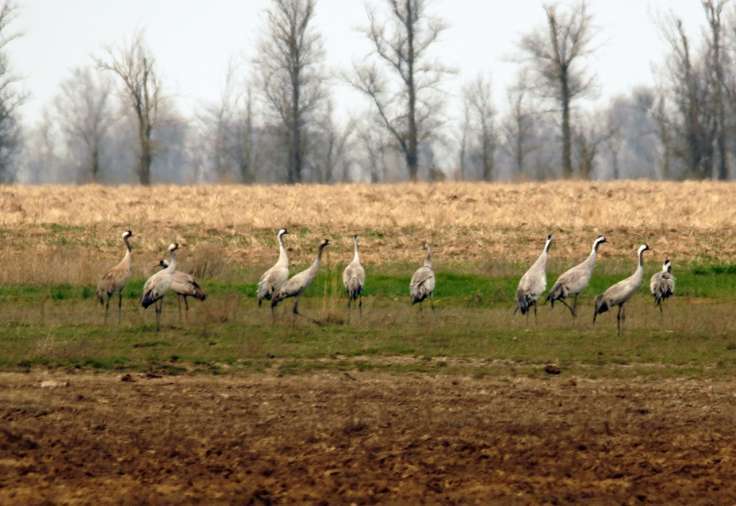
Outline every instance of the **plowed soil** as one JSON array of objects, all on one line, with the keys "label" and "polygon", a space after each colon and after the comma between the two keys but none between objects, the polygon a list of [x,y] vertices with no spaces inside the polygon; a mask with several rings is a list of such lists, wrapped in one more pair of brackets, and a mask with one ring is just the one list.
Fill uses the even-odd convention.
[{"label": "plowed soil", "polygon": [[380,376],[358,373],[295,377],[182,377],[40,374],[4,374],[0,376],[0,504],[82,503],[192,503],[209,504],[330,503],[502,503],[507,504],[589,502],[599,503],[726,504],[736,503],[736,382],[669,380],[626,381],[569,379],[564,373],[544,379],[475,379],[444,376]]}]

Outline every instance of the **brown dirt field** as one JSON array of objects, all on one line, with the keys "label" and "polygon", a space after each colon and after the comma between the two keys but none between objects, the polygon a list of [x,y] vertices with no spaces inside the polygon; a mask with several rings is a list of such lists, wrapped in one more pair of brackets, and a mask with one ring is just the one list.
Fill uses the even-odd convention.
[{"label": "brown dirt field", "polygon": [[[94,282],[100,271],[110,267],[123,254],[120,233],[130,225],[136,234],[134,241],[136,273],[146,273],[174,239],[184,244],[181,259],[193,264],[206,263],[213,274],[213,258],[225,265],[260,266],[272,263],[276,253],[274,230],[285,225],[293,232],[287,241],[294,263],[309,262],[320,239],[332,238],[331,254],[337,260],[351,258],[351,234],[361,234],[364,262],[377,266],[388,261],[416,263],[422,259],[421,242],[428,239],[433,243],[436,264],[495,265],[511,262],[527,263],[538,255],[548,232],[557,234],[552,258],[568,261],[584,258],[598,232],[610,237],[601,255],[631,261],[640,242],[648,242],[658,259],[668,255],[678,264],[695,260],[735,262],[736,254],[736,183],[696,182],[594,182],[569,181],[541,183],[462,183],[362,185],[246,186],[239,185],[187,186],[0,186],[0,253],[7,267],[0,274],[0,282]],[[47,261],[53,263],[54,269],[43,269]]]},{"label": "brown dirt field", "polygon": [[[584,502],[627,504],[733,504],[736,500],[736,382],[583,380],[568,377],[564,374],[545,380],[519,379],[507,380],[420,376],[379,376],[361,373],[304,377],[131,377],[131,383],[111,375],[3,374],[0,380],[0,504],[199,503],[269,504],[276,503],[366,504],[375,503],[511,504]],[[41,388],[42,381],[70,382],[68,386]]]}]

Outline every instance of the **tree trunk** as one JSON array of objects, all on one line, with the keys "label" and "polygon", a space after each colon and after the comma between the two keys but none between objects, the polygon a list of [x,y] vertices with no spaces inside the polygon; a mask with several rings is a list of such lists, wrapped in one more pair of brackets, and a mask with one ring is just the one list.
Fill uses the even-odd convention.
[{"label": "tree trunk", "polygon": [[717,146],[719,161],[717,179],[724,180],[728,179],[727,152],[726,127],[725,107],[723,97],[723,76],[722,65],[719,46],[720,43],[719,38],[716,38],[716,76],[717,81],[716,88],[716,103],[718,118],[718,125]]},{"label": "tree trunk", "polygon": [[570,119],[570,96],[567,69],[562,71],[561,84],[561,93],[562,117],[562,160],[563,178],[569,179],[573,176],[572,159],[571,132]]},{"label": "tree trunk", "polygon": [[492,147],[488,139],[484,139],[483,144],[483,177],[484,181],[491,181],[493,178],[493,173],[494,165]]},{"label": "tree trunk", "polygon": [[721,18],[720,5],[715,7],[712,3],[709,18],[713,36],[713,64],[715,72],[715,102],[717,118],[717,147],[719,162],[718,166],[717,177],[720,181],[728,178],[727,156],[727,145],[725,123],[725,108],[723,96],[724,80],[723,64],[720,45],[721,39]]},{"label": "tree trunk", "polygon": [[290,132],[290,143],[289,184],[302,182],[302,165],[300,111],[300,77],[297,75],[292,76],[292,104]]},{"label": "tree trunk", "polygon": [[92,150],[91,157],[92,158],[91,163],[91,174],[90,174],[92,182],[97,182],[99,174],[99,149],[97,145],[95,145]]},{"label": "tree trunk", "polygon": [[408,150],[406,154],[406,159],[411,181],[417,182],[418,172],[418,136],[416,118],[416,88],[414,72],[415,59],[414,44],[414,14],[412,8],[412,0],[406,0],[407,18],[407,22],[408,66],[408,120],[409,124],[408,141]]},{"label": "tree trunk", "polygon": [[142,151],[139,162],[139,180],[140,184],[147,186],[151,184],[150,170],[152,162],[152,157],[150,147],[147,142],[143,148],[142,146]]},{"label": "tree trunk", "polygon": [[521,130],[521,124],[519,124],[519,129],[517,133],[515,145],[515,154],[514,158],[516,165],[516,171],[518,175],[521,175],[524,169],[524,141],[522,137]]}]

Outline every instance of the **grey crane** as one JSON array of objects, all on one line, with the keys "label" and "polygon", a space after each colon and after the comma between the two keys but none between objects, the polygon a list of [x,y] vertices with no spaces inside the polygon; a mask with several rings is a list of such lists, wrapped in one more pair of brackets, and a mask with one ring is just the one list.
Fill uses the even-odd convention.
[{"label": "grey crane", "polygon": [[354,255],[352,260],[346,267],[343,272],[342,277],[343,284],[348,298],[348,310],[351,310],[351,304],[357,300],[360,314],[362,314],[362,295],[365,283],[365,270],[361,263],[359,249],[359,239],[357,235],[353,235],[354,251]]},{"label": "grey crane", "polygon": [[[607,241],[604,235],[599,235],[594,241],[591,252],[587,258],[581,263],[573,267],[559,276],[557,280],[548,294],[546,299],[553,307],[555,301],[559,301],[569,309],[574,319],[577,315],[576,312],[577,300],[578,296],[589,284],[595,264],[599,246]],[[574,296],[572,308],[564,300],[570,296]]]},{"label": "grey crane", "polygon": [[546,267],[549,250],[554,237],[550,233],[546,239],[544,247],[542,252],[537,259],[521,278],[518,285],[516,294],[517,304],[515,311],[527,316],[531,308],[534,308],[535,321],[537,313],[537,301],[547,287],[546,271]]},{"label": "grey crane", "polygon": [[429,297],[432,309],[434,309],[433,304],[433,294],[435,287],[435,274],[432,268],[432,260],[431,247],[429,243],[425,242],[423,246],[426,251],[426,256],[423,266],[416,270],[411,279],[409,287],[412,305],[420,303]]},{"label": "grey crane", "polygon": [[105,323],[107,323],[110,300],[117,292],[118,296],[118,324],[121,320],[122,302],[122,293],[131,275],[132,270],[131,255],[132,248],[129,241],[133,234],[131,230],[127,230],[121,235],[126,248],[126,251],[122,260],[108,272],[102,276],[97,285],[96,294],[99,303],[105,305]]},{"label": "grey crane", "polygon": [[284,242],[284,235],[288,234],[287,228],[281,228],[277,233],[277,240],[279,244],[279,256],[276,263],[262,275],[258,283],[257,294],[257,300],[260,308],[263,300],[271,300],[274,294],[289,278],[289,263],[287,251]]},{"label": "grey crane", "polygon": [[641,285],[644,270],[643,265],[643,256],[644,252],[650,249],[648,245],[643,244],[638,248],[637,255],[637,266],[635,271],[632,275],[608,288],[603,294],[596,297],[593,321],[595,323],[597,315],[606,312],[615,306],[618,306],[617,322],[617,332],[620,336],[625,319],[625,311],[624,307],[627,301],[634,295]]},{"label": "grey crane", "polygon": [[675,279],[671,272],[671,262],[669,258],[666,258],[661,271],[656,273],[651,277],[650,284],[650,291],[654,298],[655,302],[662,314],[663,309],[662,305],[665,300],[674,294],[675,286]]},{"label": "grey crane", "polygon": [[141,303],[144,309],[155,303],[156,319],[156,330],[160,331],[160,320],[163,304],[163,297],[170,288],[173,282],[173,275],[176,269],[176,251],[179,247],[179,243],[172,243],[168,248],[170,256],[167,267],[150,276],[144,285]]},{"label": "grey crane", "polygon": [[[178,270],[173,273],[173,277],[170,290],[176,294],[179,308],[179,317],[181,321],[181,303],[183,298],[185,308],[185,314],[188,319],[188,297],[193,297],[201,301],[206,300],[207,295],[191,274]],[[158,265],[164,269],[168,267],[168,261],[161,259]]]},{"label": "grey crane", "polygon": [[[292,310],[294,315],[305,316],[299,313],[298,306],[299,298],[314,279],[318,273],[323,253],[325,249],[329,244],[329,240],[324,238],[319,245],[316,257],[309,268],[293,276],[274,293],[271,300],[271,304],[272,310],[276,308],[279,303],[288,298],[295,298],[294,305]],[[315,320],[309,318],[313,323],[319,323]]]}]

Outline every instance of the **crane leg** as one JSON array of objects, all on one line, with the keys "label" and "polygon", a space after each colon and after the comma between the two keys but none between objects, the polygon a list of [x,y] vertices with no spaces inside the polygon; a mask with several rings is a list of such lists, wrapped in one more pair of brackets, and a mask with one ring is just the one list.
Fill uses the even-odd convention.
[{"label": "crane leg", "polygon": [[295,322],[296,316],[300,316],[308,320],[316,325],[321,326],[321,324],[319,321],[307,316],[300,313],[298,309],[298,306],[299,298],[295,299],[295,303],[293,309],[293,317]]},{"label": "crane leg", "polygon": [[292,309],[292,326],[296,325],[295,324],[296,318],[300,314],[298,310],[298,304],[299,300],[300,299],[296,298]]},{"label": "crane leg", "polygon": [[155,303],[156,321],[156,332],[160,331],[160,320],[162,309],[162,300],[164,299],[161,299]]},{"label": "crane leg", "polygon": [[625,305],[623,304],[621,305],[622,317],[622,332],[625,321],[626,317],[625,312]]},{"label": "crane leg", "polygon": [[575,311],[570,305],[566,303],[564,299],[558,299],[558,301],[562,303],[565,307],[567,307],[570,311],[573,317],[577,316],[576,315]]},{"label": "crane leg", "polygon": [[184,296],[185,312],[185,321],[188,322],[188,313],[189,309],[188,304],[188,300],[186,296]]},{"label": "crane leg", "polygon": [[362,319],[362,295],[359,295],[358,305],[359,309],[359,315]]},{"label": "crane leg", "polygon": [[118,294],[118,326],[121,322],[122,302],[122,289]]},{"label": "crane leg", "polygon": [[623,305],[619,305],[617,316],[617,335],[620,336],[622,331],[623,313]]},{"label": "crane leg", "polygon": [[179,321],[181,324],[182,318],[181,297],[182,296],[177,294],[177,299],[178,311]]},{"label": "crane leg", "polygon": [[435,309],[433,302],[433,293],[431,293],[429,299],[430,297],[430,306],[432,311],[433,311],[434,313]]},{"label": "crane leg", "polygon": [[107,324],[108,319],[109,307],[111,295],[109,293],[106,298],[105,309],[105,324]]},{"label": "crane leg", "polygon": [[576,311],[578,296],[578,294],[575,294],[573,301],[573,306],[571,310],[573,316],[575,319],[577,315]]},{"label": "crane leg", "polygon": [[537,319],[537,306],[536,302],[533,303],[534,313],[535,324],[536,326],[538,322]]}]

